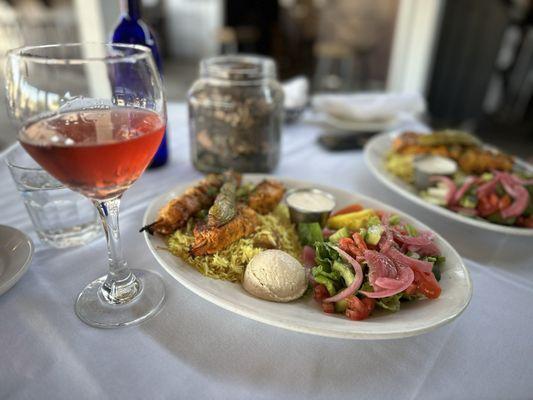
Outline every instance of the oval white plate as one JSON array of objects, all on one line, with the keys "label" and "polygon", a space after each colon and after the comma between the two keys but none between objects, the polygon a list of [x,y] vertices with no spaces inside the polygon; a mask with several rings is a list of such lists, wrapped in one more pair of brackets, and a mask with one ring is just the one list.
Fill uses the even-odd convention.
[{"label": "oval white plate", "polygon": [[[472,286],[469,274],[457,252],[438,233],[435,240],[447,260],[443,268],[441,281],[442,293],[439,299],[402,304],[402,308],[398,313],[378,312],[364,321],[352,321],[341,315],[325,314],[310,295],[294,302],[283,304],[270,302],[258,299],[248,294],[239,284],[207,278],[164,249],[165,243],[161,237],[145,234],[145,239],[152,253],[165,270],[178,281],[196,294],[213,303],[237,314],[271,325],[295,331],[324,336],[354,339],[387,339],[411,336],[427,332],[453,320],[467,307],[472,294]],[[400,215],[408,222],[422,229],[429,229],[425,225],[397,210],[370,198],[322,185],[289,179],[273,177],[284,182],[287,188],[308,187],[315,187],[329,192],[335,196],[338,208],[357,202],[365,206],[390,211]],[[182,193],[192,182],[177,187],[152,201],[144,216],[143,225],[153,221],[159,209],[169,200]],[[245,181],[257,182],[266,175],[245,175]]]},{"label": "oval white plate", "polygon": [[12,287],[21,277],[26,271],[31,261],[34,250],[33,242],[22,232],[14,228],[0,224],[0,295],[4,293]]},{"label": "oval white plate", "polygon": [[382,121],[361,121],[345,120],[328,114],[318,113],[311,113],[305,116],[305,122],[315,124],[323,127],[327,129],[334,129],[340,131],[348,131],[353,134],[366,134],[369,132],[380,132],[393,129],[399,122],[398,118]]},{"label": "oval white plate", "polygon": [[[418,195],[414,187],[387,171],[385,167],[384,161],[394,138],[401,132],[387,132],[375,136],[366,143],[364,150],[365,163],[374,175],[378,179],[392,190],[415,203],[444,216],[482,229],[508,234],[526,236],[533,236],[533,229],[514,227],[495,224],[484,220],[470,218],[442,207],[427,202]],[[515,161],[524,168],[530,168],[527,163],[520,160]]]}]

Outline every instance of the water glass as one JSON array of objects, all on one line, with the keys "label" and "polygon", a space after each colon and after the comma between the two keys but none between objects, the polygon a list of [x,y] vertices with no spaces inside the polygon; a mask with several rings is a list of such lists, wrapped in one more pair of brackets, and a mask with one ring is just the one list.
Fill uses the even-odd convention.
[{"label": "water glass", "polygon": [[86,244],[101,235],[101,226],[97,212],[91,202],[85,197],[67,188],[41,168],[26,152],[17,142],[7,152],[6,161],[16,186],[22,196],[25,206],[39,238],[44,243],[56,248],[64,248]]}]

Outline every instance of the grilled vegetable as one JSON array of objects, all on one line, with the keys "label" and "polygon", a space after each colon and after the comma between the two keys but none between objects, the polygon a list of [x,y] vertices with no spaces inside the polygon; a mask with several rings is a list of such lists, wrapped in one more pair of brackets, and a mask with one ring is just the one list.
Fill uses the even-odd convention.
[{"label": "grilled vegetable", "polygon": [[360,211],[344,214],[339,215],[329,218],[327,224],[329,228],[334,229],[341,229],[342,227],[346,227],[352,230],[357,230],[361,228],[366,227],[368,221],[372,216],[376,216],[375,212],[370,209],[365,209]]},{"label": "grilled vegetable", "polygon": [[216,198],[213,205],[209,210],[208,215],[208,227],[219,227],[226,224],[233,219],[236,213],[236,200],[237,180],[234,175],[230,175],[227,180],[222,186],[219,193]]}]

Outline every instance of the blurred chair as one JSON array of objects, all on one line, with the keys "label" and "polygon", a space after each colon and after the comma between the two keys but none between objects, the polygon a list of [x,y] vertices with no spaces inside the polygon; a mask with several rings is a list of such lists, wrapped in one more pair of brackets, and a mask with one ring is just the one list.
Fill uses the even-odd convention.
[{"label": "blurred chair", "polygon": [[[384,38],[384,26],[387,22],[392,4],[389,0],[331,0],[322,4],[320,14],[319,31],[317,43],[314,49],[314,53],[317,60],[314,82],[315,89],[343,90],[362,89],[367,89],[371,78],[370,73],[369,61]],[[327,87],[336,83],[337,87]]]},{"label": "blurred chair", "polygon": [[354,59],[352,49],[344,44],[333,41],[324,41],[317,43],[314,47],[314,54],[317,59],[315,73],[313,79],[313,86],[317,89],[331,91],[350,90],[353,83]]}]

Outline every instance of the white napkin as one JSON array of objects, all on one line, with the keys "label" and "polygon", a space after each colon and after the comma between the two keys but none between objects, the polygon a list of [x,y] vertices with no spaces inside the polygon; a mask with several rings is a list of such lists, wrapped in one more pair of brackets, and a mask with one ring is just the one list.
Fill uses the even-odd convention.
[{"label": "white napkin", "polygon": [[306,77],[299,76],[287,81],[282,84],[285,96],[284,101],[284,108],[289,109],[302,108],[307,104],[308,100],[309,82]]},{"label": "white napkin", "polygon": [[351,121],[388,121],[396,119],[402,114],[419,114],[425,110],[425,102],[422,96],[418,93],[359,93],[357,94],[320,94],[313,96],[312,103],[314,109],[319,112],[324,113],[336,118]]}]

